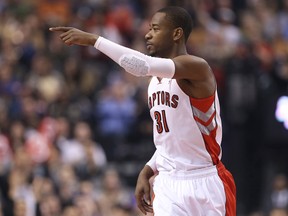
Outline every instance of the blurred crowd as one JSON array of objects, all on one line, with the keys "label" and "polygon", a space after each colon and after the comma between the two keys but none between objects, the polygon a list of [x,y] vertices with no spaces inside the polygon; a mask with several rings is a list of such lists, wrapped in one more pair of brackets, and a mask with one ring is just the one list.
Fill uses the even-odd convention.
[{"label": "blurred crowd", "polygon": [[94,48],[63,45],[57,33],[48,32],[51,26],[72,26],[92,33],[96,33],[113,41],[145,53],[144,35],[149,30],[149,20],[155,11],[167,5],[176,5],[186,8],[195,21],[193,32],[187,43],[189,53],[205,58],[211,66],[218,82],[218,90],[222,107],[223,133],[223,161],[233,174],[237,185],[238,215],[261,216],[287,216],[288,206],[288,148],[288,131],[273,117],[278,97],[288,94],[288,0],[104,0],[0,0],[0,216],[142,216],[135,204],[134,191],[138,172],[154,152],[152,129],[147,102],[147,92],[148,78],[136,78],[126,73],[117,65]]}]

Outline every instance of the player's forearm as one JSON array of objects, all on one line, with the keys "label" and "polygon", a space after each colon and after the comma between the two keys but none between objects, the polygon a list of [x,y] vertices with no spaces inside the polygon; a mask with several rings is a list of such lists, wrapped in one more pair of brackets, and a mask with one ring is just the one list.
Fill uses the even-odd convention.
[{"label": "player's forearm", "polygon": [[97,37],[94,47],[109,57],[117,63],[122,67],[128,72],[136,76],[157,76],[163,78],[173,78],[175,71],[175,67],[174,63],[171,59],[163,58],[151,57],[137,51],[120,45],[101,37]]},{"label": "player's forearm", "polygon": [[155,174],[153,170],[149,165],[145,165],[143,169],[141,171],[139,175],[143,176],[144,177],[146,178],[144,179],[149,179]]}]

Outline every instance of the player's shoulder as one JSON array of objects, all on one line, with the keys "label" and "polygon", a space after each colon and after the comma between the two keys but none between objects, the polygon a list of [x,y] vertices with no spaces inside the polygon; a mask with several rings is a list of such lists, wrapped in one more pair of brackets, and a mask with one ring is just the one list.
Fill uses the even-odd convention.
[{"label": "player's shoulder", "polygon": [[195,63],[208,64],[208,63],[204,58],[197,56],[189,54],[183,54],[185,55],[180,55],[174,58],[174,60],[184,61],[191,62]]}]

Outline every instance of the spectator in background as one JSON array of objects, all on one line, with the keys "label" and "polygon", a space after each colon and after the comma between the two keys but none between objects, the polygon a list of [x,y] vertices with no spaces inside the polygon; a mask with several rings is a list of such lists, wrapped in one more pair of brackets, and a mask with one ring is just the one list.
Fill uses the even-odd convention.
[{"label": "spectator in background", "polygon": [[78,195],[74,201],[76,207],[77,206],[80,212],[79,216],[98,216],[102,215],[101,212],[100,206],[97,202],[93,197],[82,194],[80,195]]},{"label": "spectator in background", "polygon": [[[214,19],[207,9],[205,2],[199,2],[199,11],[196,11],[199,21],[200,25],[204,28],[206,32],[204,36],[204,47],[199,48],[198,52],[202,55],[206,56],[206,58],[219,61],[221,63],[225,59],[230,57],[234,54],[237,44],[241,41],[242,35],[241,31],[240,31],[238,26],[235,25],[235,14],[233,10],[229,7],[230,3],[225,7],[221,7],[216,10],[215,15],[217,19]],[[217,50],[217,55],[213,55],[213,50]],[[196,48],[198,47],[196,43]]]},{"label": "spectator in background", "polygon": [[135,212],[132,208],[128,206],[124,206],[119,204],[117,204],[113,206],[112,205],[111,216],[135,216]]},{"label": "spectator in background", "polygon": [[[29,181],[29,175],[30,173],[25,164],[25,167],[22,166],[20,169],[19,165],[13,169],[9,175],[8,179],[9,187],[9,196],[12,201],[13,199],[13,203],[16,204],[16,207],[14,210],[15,211],[23,212],[25,208],[25,214],[28,215],[35,216],[36,202],[32,189],[30,186]],[[23,162],[27,161],[27,158],[23,159],[18,158]],[[18,157],[22,157],[19,151],[18,156]],[[25,168],[27,169],[22,169],[22,167]]]},{"label": "spectator in background", "polygon": [[11,117],[15,117],[19,111],[19,97],[23,86],[22,85],[19,79],[13,74],[15,68],[14,66],[8,63],[4,63],[3,61],[2,65],[0,62],[0,93],[5,99],[8,103],[8,105],[7,103],[9,109],[8,116]]},{"label": "spectator in background", "polygon": [[[113,24],[112,20],[109,21],[108,17],[109,19],[108,13],[109,13],[108,9],[104,7],[98,6],[98,7],[90,9],[91,15],[86,19],[84,23],[85,25],[85,29],[86,29],[92,32],[102,32],[106,37],[119,42],[120,44],[123,40],[123,38],[120,32],[120,30],[121,29],[117,28],[115,21]],[[98,51],[94,49],[87,47],[88,48],[83,48],[85,52],[84,53],[85,56],[89,58],[95,58],[105,59],[102,54]],[[80,8],[78,11],[80,12]],[[111,14],[113,14],[112,11]]]},{"label": "spectator in background", "polygon": [[98,197],[99,204],[101,207],[102,212],[103,216],[113,216],[113,207],[117,205],[125,206],[128,208],[136,209],[134,197],[133,199],[133,191],[128,191],[117,170],[113,168],[109,168],[105,170],[101,184],[101,190]]},{"label": "spectator in background", "polygon": [[78,216],[80,215],[80,211],[79,208],[73,205],[72,205],[65,207],[61,216]]},{"label": "spectator in background", "polygon": [[282,2],[281,0],[281,5],[279,7],[280,11],[278,13],[278,18],[279,24],[280,30],[279,28],[280,34],[283,38],[283,39],[287,40],[288,38],[288,12],[288,2],[287,0],[283,0]]},{"label": "spectator in background", "polygon": [[62,209],[61,208],[61,201],[59,197],[55,194],[45,194],[47,195],[43,196],[41,201],[39,204],[39,211],[41,216],[60,216],[61,214]]},{"label": "spectator in background", "polygon": [[78,193],[79,187],[78,181],[79,181],[73,168],[71,165],[66,165],[64,164],[63,166],[59,167],[58,171],[56,174],[56,184],[58,189],[59,189],[58,193],[61,200],[62,206],[66,207],[65,206],[73,204],[73,201],[75,197],[76,197]]},{"label": "spectator in background", "polygon": [[288,185],[287,178],[286,176],[282,174],[279,174],[275,176],[273,181],[272,184],[272,191],[270,197],[271,211],[271,215],[273,211],[278,209],[281,210],[281,209],[287,213],[288,209]]},{"label": "spectator in background", "polygon": [[65,119],[60,119],[59,132],[58,136],[59,136],[57,144],[60,149],[60,152],[63,163],[72,165],[76,170],[77,173],[80,178],[92,177],[88,175],[95,175],[103,169],[107,162],[106,155],[101,145],[96,143],[92,138],[92,134],[90,126],[85,122],[77,122],[75,125],[74,131],[72,135],[72,139],[67,139],[68,128],[69,126]]},{"label": "spectator in background", "polygon": [[134,124],[135,120],[136,105],[134,100],[132,98],[132,94],[129,90],[129,86],[120,78],[116,77],[114,81],[113,78],[110,83],[102,93],[98,101],[95,111],[96,121],[98,125],[101,136],[101,142],[109,160],[112,161],[116,159],[121,153],[121,145],[125,142],[128,135],[132,128],[130,127]]},{"label": "spectator in background", "polygon": [[60,23],[64,24],[68,22],[70,18],[71,6],[71,5],[68,0],[38,0],[35,5],[37,10],[37,14],[42,22],[51,24],[54,23]]},{"label": "spectator in background", "polygon": [[25,141],[25,134],[27,129],[25,124],[20,120],[15,120],[10,123],[10,130],[8,135],[11,148],[14,150],[15,150],[19,147],[23,146],[23,145]]},{"label": "spectator in background", "polygon": [[76,171],[79,177],[83,179],[90,177],[89,175],[94,174],[94,175],[102,171],[105,166],[107,162],[106,155],[100,144],[96,143],[92,138],[92,132],[90,126],[85,122],[77,122],[75,126],[74,133],[75,140],[81,145],[82,152],[82,156],[80,159],[78,164],[75,164]]},{"label": "spectator in background", "polygon": [[269,216],[287,216],[288,214],[286,210],[280,209],[274,209],[270,212]]},{"label": "spectator in background", "polygon": [[7,138],[7,137],[0,133],[0,175],[2,174],[6,174],[10,170],[13,163],[13,156],[12,151],[10,147],[9,142]]},{"label": "spectator in background", "polygon": [[17,199],[16,201],[15,199],[13,211],[14,216],[26,216],[27,214],[27,208],[26,203],[24,199]]},{"label": "spectator in background", "polygon": [[32,69],[30,73],[30,75],[27,80],[27,86],[30,87],[31,91],[38,96],[40,100],[43,100],[44,105],[48,107],[51,103],[52,104],[57,101],[57,100],[60,96],[62,90],[61,89],[63,85],[63,76],[57,71],[53,68],[52,63],[48,57],[49,56],[47,56],[43,54],[38,54],[33,58]]}]

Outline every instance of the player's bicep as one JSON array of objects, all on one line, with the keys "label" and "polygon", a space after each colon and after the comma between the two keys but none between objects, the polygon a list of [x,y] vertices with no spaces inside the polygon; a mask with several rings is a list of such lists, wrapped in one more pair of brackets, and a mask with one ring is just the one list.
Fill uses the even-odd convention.
[{"label": "player's bicep", "polygon": [[204,59],[195,56],[191,56],[185,55],[183,56],[179,56],[172,59],[175,65],[175,73],[173,78],[178,79],[187,79],[196,81],[200,81],[204,80],[208,78],[211,72],[211,70],[208,64]]}]

